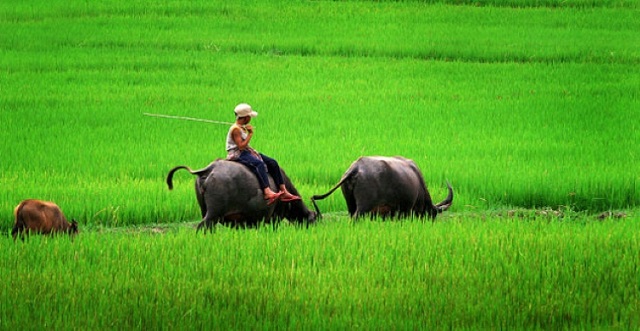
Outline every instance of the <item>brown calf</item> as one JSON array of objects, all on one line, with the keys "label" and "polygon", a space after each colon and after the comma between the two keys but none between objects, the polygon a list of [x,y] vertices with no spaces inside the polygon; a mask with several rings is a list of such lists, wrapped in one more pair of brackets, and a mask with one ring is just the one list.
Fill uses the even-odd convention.
[{"label": "brown calf", "polygon": [[19,234],[23,240],[24,232],[29,233],[50,234],[58,232],[66,233],[74,235],[78,232],[77,222],[73,220],[69,223],[60,209],[55,203],[41,200],[28,199],[21,202],[14,210],[15,220],[15,224],[12,233],[14,240]]}]

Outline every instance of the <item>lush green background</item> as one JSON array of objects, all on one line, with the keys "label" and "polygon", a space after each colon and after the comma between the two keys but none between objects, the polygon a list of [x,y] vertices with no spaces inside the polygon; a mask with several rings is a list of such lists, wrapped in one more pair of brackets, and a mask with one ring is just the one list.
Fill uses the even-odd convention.
[{"label": "lush green background", "polygon": [[[638,262],[639,140],[640,16],[639,1],[462,1],[386,2],[351,1],[165,2],[3,1],[0,6],[0,230],[7,234],[13,223],[12,209],[24,198],[55,200],[70,218],[79,219],[82,233],[75,240],[34,238],[25,243],[0,240],[0,282],[11,285],[0,287],[0,328],[22,328],[26,324],[59,328],[137,328],[218,326],[292,328],[341,328],[374,325],[403,328],[578,328],[585,327],[638,328],[639,305]],[[191,223],[199,218],[189,174],[177,173],[175,191],[167,191],[164,179],[169,169],[182,163],[197,169],[224,155],[225,126],[144,117],[145,112],[233,121],[232,107],[243,101],[259,110],[253,146],[278,159],[306,198],[327,191],[357,157],[365,155],[402,155],[416,160],[436,201],[446,196],[445,180],[451,181],[456,193],[453,207],[433,224],[418,221],[350,223],[340,192],[319,203],[328,218],[307,231],[285,226],[279,230],[231,231],[222,228],[213,236],[195,237]],[[617,217],[600,223],[593,214],[612,210]]]},{"label": "lush green background", "polygon": [[[181,115],[231,121],[233,107],[240,102],[250,102],[260,113],[254,147],[279,159],[306,197],[328,190],[355,159],[363,155],[401,155],[416,159],[436,200],[445,196],[444,180],[451,181],[457,193],[453,211],[504,206],[570,208],[595,211],[633,207],[638,203],[638,64],[640,44],[637,2],[529,2],[530,8],[512,7],[510,3],[465,5],[416,2],[271,2],[254,5],[203,1],[156,3],[134,2],[87,3],[71,2],[24,3],[8,1],[0,5],[2,36],[1,82],[2,162],[0,205],[2,227],[7,229],[12,219],[11,211],[20,200],[31,197],[54,200],[82,224],[120,225],[197,219],[189,176],[179,174],[176,192],[168,192],[162,182],[169,168],[183,163],[196,169],[223,155],[227,127],[144,117],[143,112]],[[321,205],[326,212],[346,210],[339,192]]]}]

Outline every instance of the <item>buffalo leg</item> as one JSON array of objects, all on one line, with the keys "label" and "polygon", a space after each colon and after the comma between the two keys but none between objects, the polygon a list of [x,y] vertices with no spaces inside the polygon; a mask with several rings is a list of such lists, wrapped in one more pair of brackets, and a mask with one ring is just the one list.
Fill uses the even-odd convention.
[{"label": "buffalo leg", "polygon": [[197,232],[204,227],[204,232],[208,231],[213,232],[214,226],[222,221],[223,219],[221,215],[214,215],[217,213],[213,213],[207,212],[204,217],[202,221],[198,224],[196,231]]},{"label": "buffalo leg", "polygon": [[352,192],[347,192],[343,191],[343,195],[345,199],[347,205],[348,211],[351,217],[356,218],[356,213],[358,213],[358,208],[356,200]]},{"label": "buffalo leg", "polygon": [[197,234],[202,228],[205,233],[208,231],[209,232],[213,232],[215,229],[215,225],[219,223],[211,220],[204,220],[200,222],[197,227],[196,232]]},{"label": "buffalo leg", "polygon": [[201,211],[201,217],[205,218],[206,212],[207,212],[206,203],[204,197],[204,192],[202,188],[204,184],[203,184],[206,177],[197,177],[195,181],[195,190],[197,201]]}]

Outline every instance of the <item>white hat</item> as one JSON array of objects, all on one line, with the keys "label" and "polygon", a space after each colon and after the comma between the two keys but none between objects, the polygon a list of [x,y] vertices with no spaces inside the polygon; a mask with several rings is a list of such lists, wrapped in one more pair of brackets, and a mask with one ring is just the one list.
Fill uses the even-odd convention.
[{"label": "white hat", "polygon": [[258,113],[254,111],[250,105],[245,103],[241,103],[236,106],[234,110],[235,113],[237,118],[246,117],[246,116],[255,117],[259,114]]}]

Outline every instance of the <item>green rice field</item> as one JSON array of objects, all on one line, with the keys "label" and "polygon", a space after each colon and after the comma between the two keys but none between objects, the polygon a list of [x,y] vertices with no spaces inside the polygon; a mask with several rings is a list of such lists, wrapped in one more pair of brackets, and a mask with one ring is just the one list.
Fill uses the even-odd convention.
[{"label": "green rice field", "polygon": [[[266,1],[18,1],[0,2],[0,233],[0,329],[602,329],[639,329],[640,317],[640,171],[640,0]],[[309,196],[327,192],[356,158],[369,155],[400,155],[415,160],[436,203],[446,197],[448,180],[456,193],[452,207],[433,222],[410,218],[396,221],[350,220],[340,191],[319,202],[324,218],[308,229],[284,223],[277,229],[232,230],[221,227],[210,235],[196,235],[194,226],[200,219],[190,174],[178,171],[171,192],[164,181],[169,169],[182,164],[198,169],[223,156],[228,126],[144,116],[150,113],[232,122],[235,104],[249,102],[258,113],[252,146],[279,161],[309,206]],[[10,239],[15,205],[27,197],[55,201],[81,228],[76,238],[32,237],[23,242]]]}]

